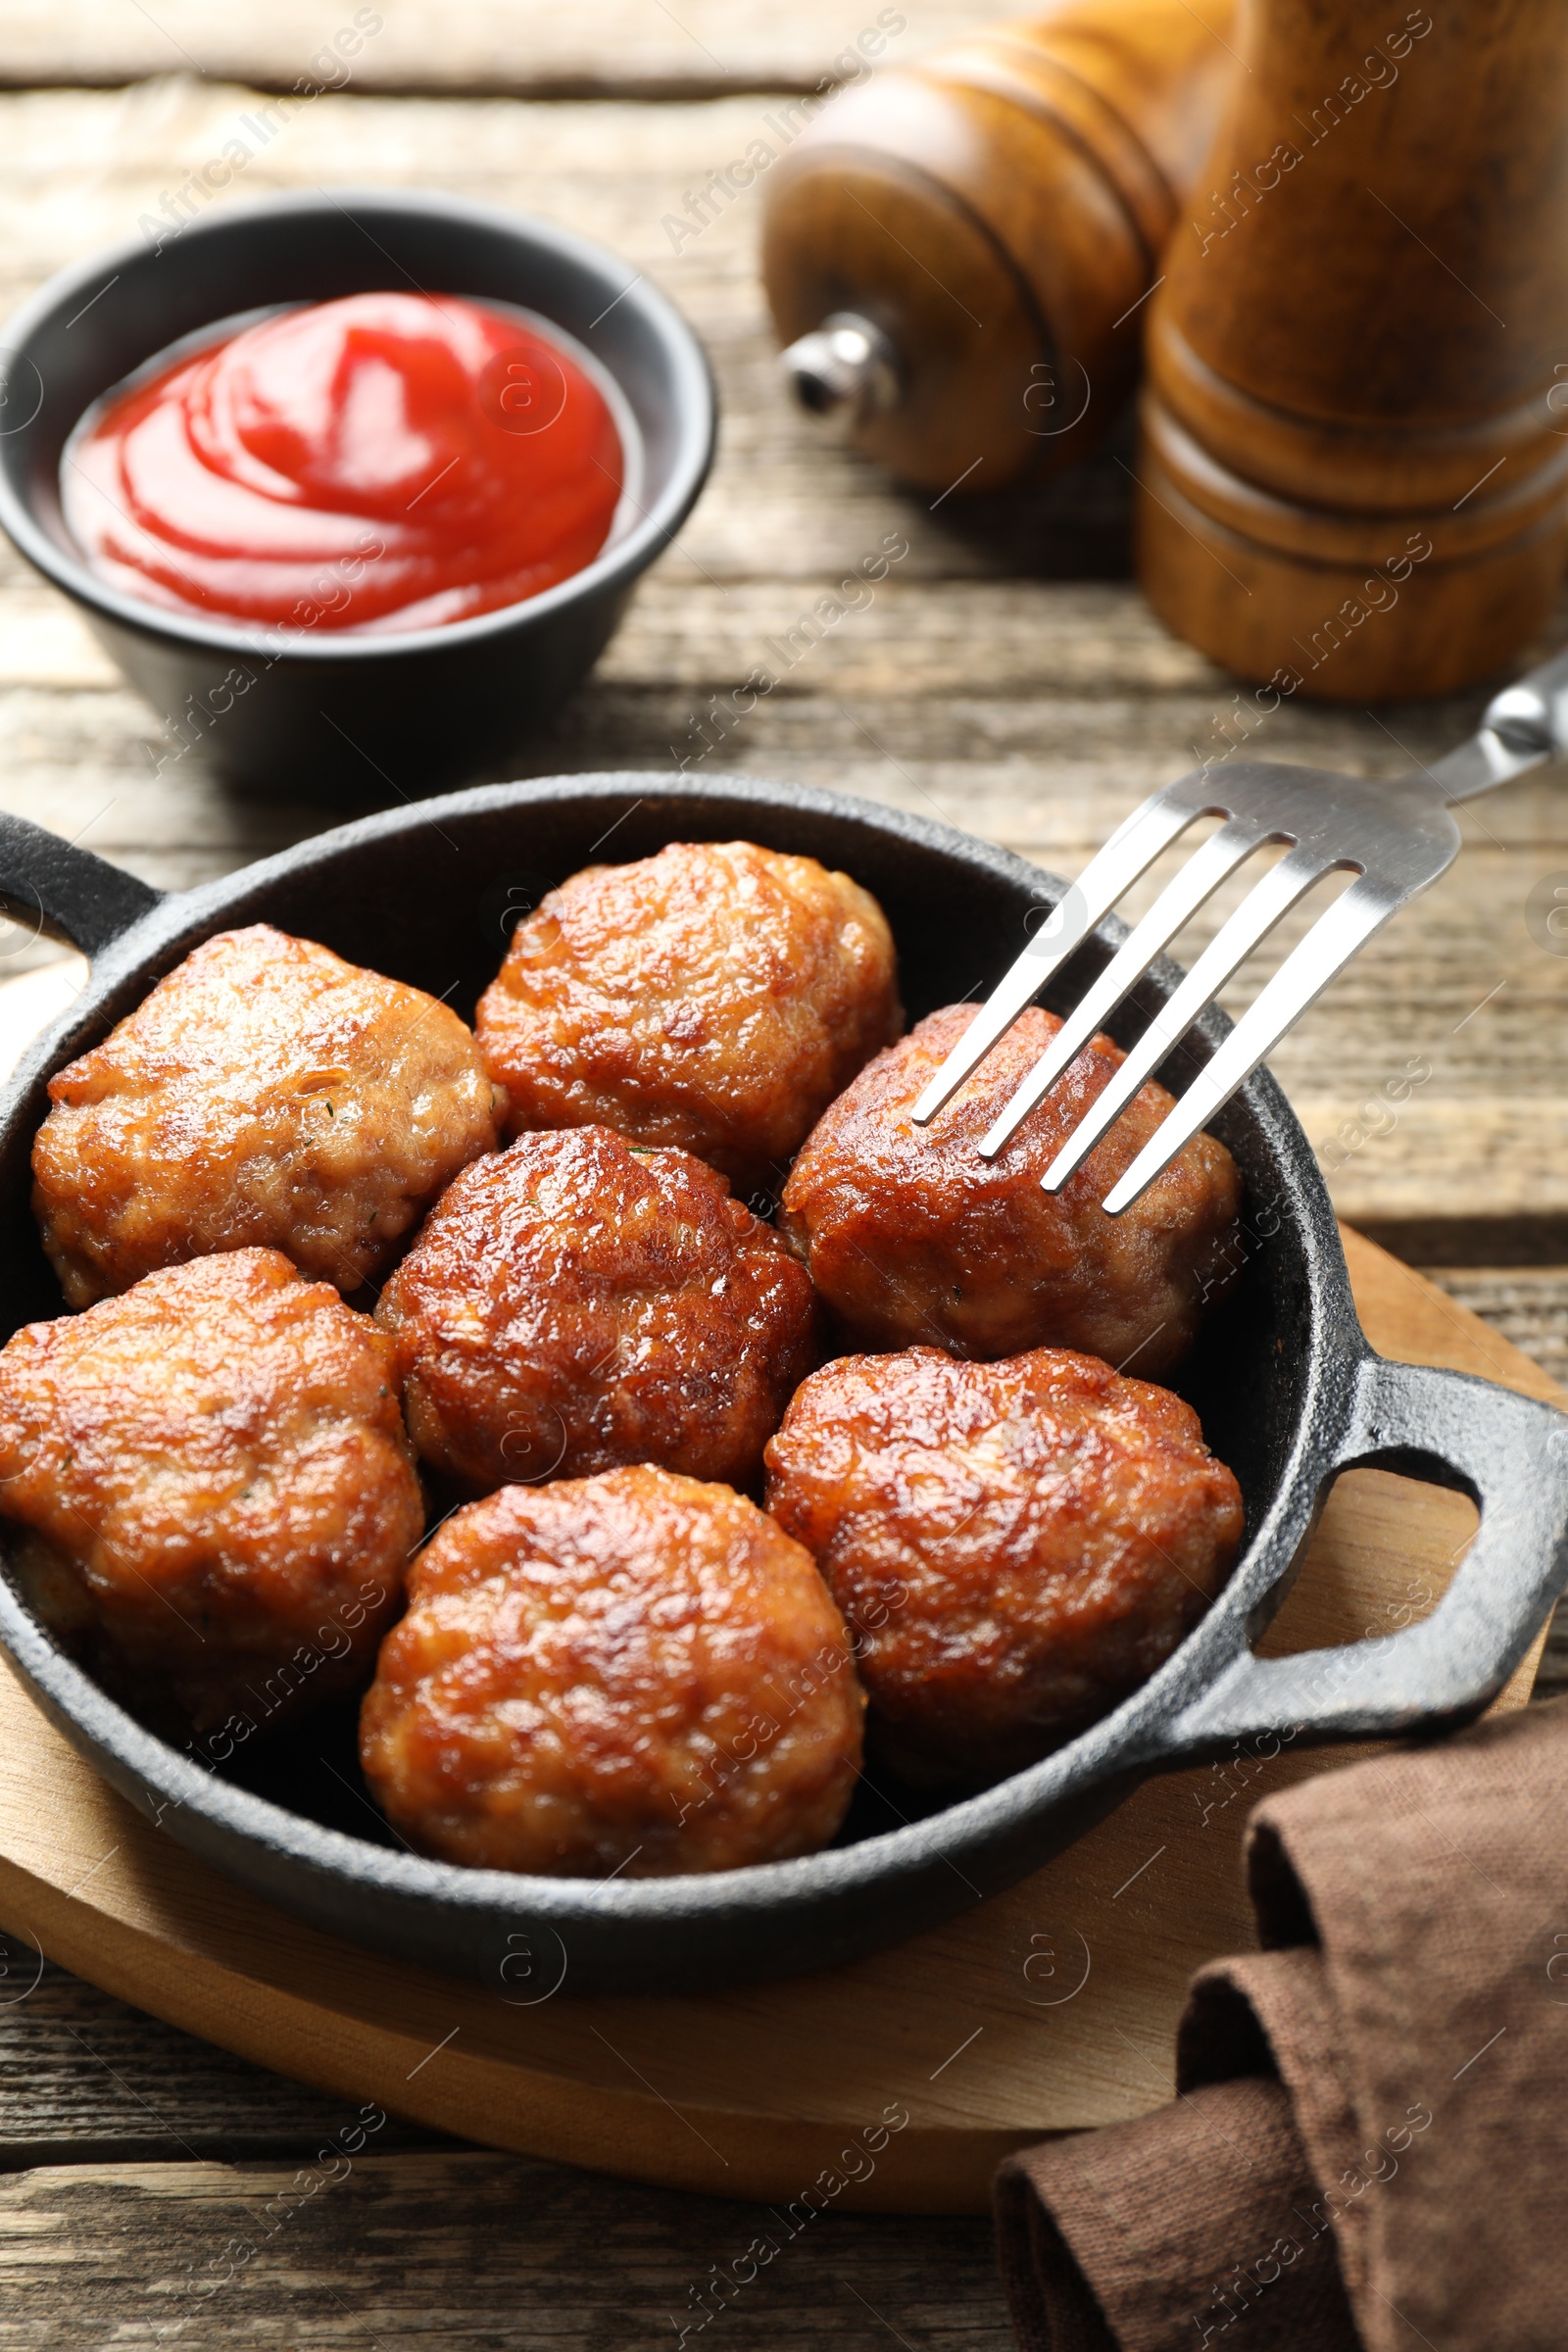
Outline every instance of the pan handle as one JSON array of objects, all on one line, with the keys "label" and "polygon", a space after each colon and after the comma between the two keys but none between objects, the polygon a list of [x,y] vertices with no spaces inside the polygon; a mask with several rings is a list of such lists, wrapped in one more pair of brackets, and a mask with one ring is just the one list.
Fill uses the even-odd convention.
[{"label": "pan handle", "polygon": [[1359,1365],[1349,1421],[1337,1452],[1336,1469],[1370,1464],[1466,1492],[1481,1509],[1481,1527],[1449,1586],[1431,1616],[1401,1631],[1341,1647],[1262,1659],[1246,1648],[1155,1736],[1160,1761],[1188,1760],[1246,1736],[1264,1735],[1312,1741],[1395,1735],[1469,1719],[1491,1700],[1522,1658],[1568,1577],[1568,1418],[1549,1405],[1455,1371],[1415,1366],[1367,1355]]},{"label": "pan handle", "polygon": [[0,811],[0,902],[22,921],[64,936],[90,957],[98,956],[160,903],[164,895],[110,862],[17,815]]}]

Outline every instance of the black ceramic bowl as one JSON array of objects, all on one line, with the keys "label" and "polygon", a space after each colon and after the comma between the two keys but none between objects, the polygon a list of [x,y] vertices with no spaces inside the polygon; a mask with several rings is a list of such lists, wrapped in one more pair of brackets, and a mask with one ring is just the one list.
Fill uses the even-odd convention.
[{"label": "black ceramic bowl", "polygon": [[[74,1745],[172,1837],[273,1901],[381,1951],[508,1984],[517,1998],[518,1953],[531,1954],[530,1990],[681,1991],[818,1967],[898,1939],[1010,1883],[1083,1832],[1143,1776],[1262,1735],[1270,1741],[1396,1733],[1459,1720],[1482,1706],[1515,1665],[1568,1575],[1568,1422],[1544,1405],[1463,1376],[1389,1363],[1372,1355],[1355,1321],[1336,1227],[1312,1152],[1272,1078],[1259,1073],[1215,1122],[1245,1174],[1247,1258],[1237,1292],[1211,1322],[1181,1382],[1247,1498],[1247,1544],[1230,1583],[1197,1630],[1150,1682],[1065,1749],[981,1793],[942,1807],[891,1783],[867,1788],[834,1848],[801,1860],[706,1877],[598,1883],[465,1870],[401,1851],[354,1789],[353,1709],[314,1720],[271,1749],[258,1740],[210,1772],[145,1731],[57,1649],[0,1576],[0,1634],[35,1693]],[[363,819],[191,893],[165,897],[16,817],[0,818],[0,896],[60,927],[94,958],[86,995],[32,1051],[0,1099],[0,1338],[61,1306],[29,1214],[29,1153],[51,1072],[100,1040],[192,946],[221,927],[265,919],[468,1006],[500,961],[507,909],[604,852],[631,860],[673,839],[745,837],[845,868],[878,896],[893,925],[911,1017],[967,993],[982,963],[1000,972],[1061,887],[1019,859],[945,827],[821,793],[730,779],[704,787],[634,773],[509,784]],[[1377,1461],[1465,1490],[1482,1505],[1481,1531],[1441,1604],[1424,1623],[1341,1649],[1260,1660],[1250,1645],[1283,1600],[1326,1487],[1340,1468]],[[1122,934],[1108,925],[1061,974],[1057,1004],[1069,1001]],[[1164,964],[1127,1007],[1127,1028],[1142,1025],[1176,981]],[[1218,1015],[1193,1034],[1182,1083],[1227,1028]]]},{"label": "black ceramic bowl", "polygon": [[[347,190],[287,197],[204,218],[155,250],[142,238],[55,276],[0,332],[0,522],[22,553],[76,605],[100,641],[167,725],[172,758],[192,741],[220,768],[269,790],[345,799],[431,789],[505,765],[590,667],[613,631],[634,582],[673,537],[698,496],[712,459],[715,401],[703,351],[677,311],[626,263],[565,232],[518,215],[439,196]],[[584,570],[528,601],[445,627],[380,637],[290,631],[285,652],[255,627],[168,612],[97,579],[76,551],[61,515],[61,457],[72,430],[94,400],[167,347],[242,314],[384,289],[454,293],[532,311],[575,340],[608,382],[628,448],[627,495],[608,548]]]}]

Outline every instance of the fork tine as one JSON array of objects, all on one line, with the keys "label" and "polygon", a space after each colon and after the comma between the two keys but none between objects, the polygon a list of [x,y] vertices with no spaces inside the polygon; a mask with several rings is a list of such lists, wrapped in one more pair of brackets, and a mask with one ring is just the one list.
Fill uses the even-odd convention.
[{"label": "fork tine", "polygon": [[918,1124],[929,1122],[1083,939],[1177,835],[1204,811],[1180,796],[1187,778],[1147,799],[1112,835],[1054,909],[1061,928],[1043,927],[1022,951],[918,1098],[909,1116]]},{"label": "fork tine", "polygon": [[1161,1124],[1150,1142],[1103,1200],[1106,1213],[1119,1214],[1134,1203],[1184,1146],[1245,1082],[1277,1042],[1397,906],[1401,895],[1362,877],[1326,910],[1286,960]]},{"label": "fork tine", "polygon": [[1061,1187],[1236,969],[1287,910],[1333,862],[1320,851],[1297,848],[1262,876],[1225,923],[1163,1008],[1150,1024],[1108,1085],[1100,1093],[1042,1179],[1045,1190],[1054,1194]]},{"label": "fork tine", "polygon": [[1072,1062],[1147,970],[1150,963],[1231,872],[1268,837],[1255,826],[1233,820],[1211,835],[1175,875],[1067,1020],[1045,1054],[1015,1092],[978,1147],[981,1157],[995,1157],[1027,1115]]}]

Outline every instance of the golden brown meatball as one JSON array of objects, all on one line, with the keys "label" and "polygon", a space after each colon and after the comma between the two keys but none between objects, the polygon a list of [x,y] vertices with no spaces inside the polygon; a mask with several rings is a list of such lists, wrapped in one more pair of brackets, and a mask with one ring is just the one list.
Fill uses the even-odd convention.
[{"label": "golden brown meatball", "polygon": [[495,1148],[504,1100],[483,1072],[471,1033],[451,1009],[420,991],[348,963],[323,947],[260,924],[218,935],[191,953],[104,1042],[50,1081],[51,1109],[33,1145],[34,1211],[71,1306],[124,1290],[153,1268],[249,1245],[280,1248],[304,1271],[351,1292],[373,1275],[428,1202],[463,1165]]},{"label": "golden brown meatball", "polygon": [[399,1412],[390,1342],[328,1285],[307,1283],[278,1251],[247,1249],[162,1270],[82,1314],[25,1327],[0,1352],[0,1513],[30,1530],[24,1572],[38,1612],[126,1703],[155,1722],[225,1730],[224,1757],[244,1739],[363,1679],[379,1637],[401,1604],[405,1568],[424,1524],[420,1491]]},{"label": "golden brown meatball", "polygon": [[1242,1185],[1225,1146],[1205,1133],[1195,1138],[1136,1204],[1114,1219],[1099,1205],[1173,1104],[1165,1089],[1148,1083],[1058,1194],[1048,1197],[1040,1183],[1060,1146],[1125,1056],[1105,1036],[1097,1037],[993,1161],[982,1160],[976,1146],[1061,1025],[1055,1014],[1031,1006],[929,1125],[916,1126],[908,1115],[922,1089],[975,1015],[962,1004],[934,1013],[871,1063],[823,1115],[800,1153],[783,1194],[779,1226],[805,1255],[818,1291],[850,1337],[870,1348],[933,1344],[967,1357],[993,1358],[1043,1344],[1078,1348],[1150,1377],[1171,1370],[1191,1347],[1206,1296],[1219,1294],[1230,1263]]},{"label": "golden brown meatball", "polygon": [[642,1466],[538,1488],[510,1487],[463,1508],[441,1526],[412,1570],[409,1613],[387,1639],[361,1713],[361,1756],[368,1782],[397,1830],[421,1850],[458,1863],[524,1872],[644,1876],[726,1869],[802,1855],[827,1842],[843,1821],[860,1759],[861,1696],[844,1625],[808,1554],[752,1503],[729,1490]]},{"label": "golden brown meatball", "polygon": [[763,1448],[795,1388],[816,1360],[817,1308],[809,1276],[775,1232],[731,1197],[726,1180],[685,1152],[635,1149],[603,1127],[524,1135],[502,1154],[475,1162],[450,1187],[385,1289],[376,1313],[396,1345],[410,1430],[421,1454],[472,1492],[645,1462],[741,1487],[760,1480]]},{"label": "golden brown meatball", "polygon": [[1114,1373],[1091,1356],[1047,1348],[984,1366],[921,1347],[897,1355],[842,1357],[806,1381],[767,1450],[769,1510],[811,1551],[852,1629],[880,1752],[913,1780],[991,1777],[1024,1767],[1103,1713],[1162,1663],[1223,1585],[1243,1531],[1243,1506],[1234,1475],[1207,1452],[1196,1413],[1172,1393]]},{"label": "golden brown meatball", "polygon": [[511,1096],[510,1132],[603,1123],[644,1144],[686,1149],[727,1174],[741,1195],[776,1189],[799,1144],[831,1099],[902,1026],[891,934],[877,903],[847,876],[801,858],[734,842],[673,845],[638,863],[585,868],[544,899],[536,913],[517,926],[500,973],[477,1007],[477,1038],[488,1068]]}]

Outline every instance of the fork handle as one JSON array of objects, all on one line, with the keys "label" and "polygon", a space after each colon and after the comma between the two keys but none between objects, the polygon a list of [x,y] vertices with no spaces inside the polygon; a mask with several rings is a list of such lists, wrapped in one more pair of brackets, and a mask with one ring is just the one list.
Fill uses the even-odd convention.
[{"label": "fork handle", "polygon": [[1568,1419],[1549,1405],[1460,1373],[1389,1361],[1369,1354],[1359,1364],[1349,1419],[1331,1469],[1376,1464],[1467,1492],[1480,1507],[1482,1520],[1473,1544],[1432,1615],[1402,1631],[1342,1647],[1262,1659],[1246,1649],[1154,1735],[1161,1762],[1185,1762],[1241,1738],[1263,1736],[1307,1742],[1391,1735],[1465,1720],[1484,1708],[1521,1660],[1553,1601],[1568,1583]]},{"label": "fork handle", "polygon": [[1477,734],[1438,762],[1429,771],[1451,804],[1471,799],[1568,752],[1568,654],[1566,650],[1494,695],[1487,706]]},{"label": "fork handle", "polygon": [[1568,649],[1494,695],[1485,711],[1482,724],[1519,751],[1538,750],[1549,757],[1568,749]]}]

